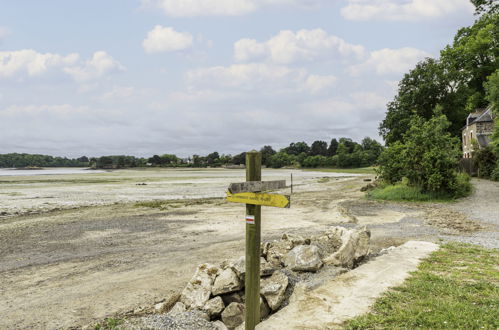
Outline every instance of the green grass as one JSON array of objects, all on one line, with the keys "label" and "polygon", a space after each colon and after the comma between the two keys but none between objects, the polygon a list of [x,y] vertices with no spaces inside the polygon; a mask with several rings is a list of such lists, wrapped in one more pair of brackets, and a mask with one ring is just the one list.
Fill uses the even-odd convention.
[{"label": "green grass", "polygon": [[374,305],[371,313],[356,318],[346,322],[343,328],[350,329],[413,329],[417,328],[428,329],[499,329],[499,251],[487,249],[463,243],[450,243],[442,246],[440,250],[433,253],[429,258],[422,262],[417,271],[402,285],[393,289],[378,299]]},{"label": "green grass", "polygon": [[124,322],[124,320],[123,319],[109,318],[104,321],[96,325],[95,325],[94,329],[97,330],[116,330],[120,329],[120,324],[121,326]]},{"label": "green grass", "polygon": [[376,174],[375,171],[375,167],[366,167],[364,168],[324,168],[308,169],[303,169],[306,171],[331,172],[334,173],[339,173],[360,174]]},{"label": "green grass", "polygon": [[401,184],[389,185],[384,185],[376,188],[372,190],[367,193],[367,198],[372,199],[395,201],[410,201],[417,202],[424,201],[441,202],[450,201],[454,199],[452,196],[442,194],[430,193],[426,193],[422,192],[419,188],[406,185],[407,184],[399,183]]}]

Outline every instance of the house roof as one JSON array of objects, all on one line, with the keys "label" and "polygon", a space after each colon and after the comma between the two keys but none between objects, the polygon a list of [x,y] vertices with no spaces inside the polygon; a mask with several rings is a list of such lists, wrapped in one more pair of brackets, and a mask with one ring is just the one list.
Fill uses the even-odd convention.
[{"label": "house roof", "polygon": [[461,129],[463,130],[468,126],[474,123],[479,122],[488,122],[493,121],[492,107],[490,105],[489,107],[482,109],[478,109],[473,112],[469,114],[466,120],[466,125]]}]

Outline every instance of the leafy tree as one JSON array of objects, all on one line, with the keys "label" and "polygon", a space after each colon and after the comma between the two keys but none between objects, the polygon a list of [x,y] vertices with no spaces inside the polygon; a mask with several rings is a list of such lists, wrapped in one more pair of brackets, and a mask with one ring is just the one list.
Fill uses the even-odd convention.
[{"label": "leafy tree", "polygon": [[327,155],[329,156],[333,156],[336,155],[338,146],[339,144],[336,138],[333,138],[330,143],[329,148],[328,146],[328,151]]},{"label": "leafy tree", "polygon": [[497,69],[494,74],[490,75],[486,83],[485,82],[486,96],[487,100],[489,101],[492,108],[492,112],[496,115],[494,126],[494,131],[492,139],[495,152],[499,158],[499,69]]},{"label": "leafy tree", "polygon": [[404,135],[402,141],[395,142],[385,150],[380,158],[380,176],[388,182],[396,182],[405,176],[408,180],[410,185],[416,186],[426,192],[454,193],[457,189],[458,184],[456,168],[460,152],[458,148],[457,138],[451,136],[448,130],[450,123],[445,116],[437,112],[429,121],[415,115],[411,120],[409,129]]},{"label": "leafy tree", "polygon": [[309,154],[311,156],[321,155],[322,156],[327,156],[328,148],[327,142],[323,141],[314,141],[311,146]]},{"label": "leafy tree", "polygon": [[460,29],[457,33],[452,44],[441,51],[440,60],[428,58],[417,64],[415,68],[405,75],[399,83],[398,92],[393,101],[388,104],[385,118],[379,126],[379,130],[387,145],[400,141],[409,128],[409,123],[412,116],[418,116],[426,119],[430,119],[436,106],[440,106],[442,112],[450,122],[449,130],[454,136],[458,137],[465,119],[470,111],[486,105],[485,92],[483,84],[486,80],[497,68],[497,60],[499,53],[499,14],[485,14],[477,20],[473,26]]},{"label": "leafy tree", "polygon": [[260,151],[262,155],[262,164],[268,167],[272,166],[271,165],[271,158],[276,152],[272,147],[267,145],[267,146],[262,147]]},{"label": "leafy tree", "polygon": [[232,157],[232,163],[236,165],[246,164],[245,163],[246,153],[244,152],[242,153],[241,153]]},{"label": "leafy tree", "polygon": [[368,137],[366,137],[362,140],[361,144],[362,148],[363,149],[365,153],[366,160],[365,162],[369,165],[374,164],[381,154],[383,150],[383,146],[378,142],[375,140]]},{"label": "leafy tree", "polygon": [[475,10],[475,14],[478,15],[484,13],[497,13],[499,10],[499,3],[495,0],[471,0],[471,1],[476,8]]},{"label": "leafy tree", "polygon": [[295,160],[295,157],[286,153],[281,151],[272,156],[270,161],[272,169],[273,168],[279,168],[292,165]]},{"label": "leafy tree", "polygon": [[290,147],[284,148],[284,150],[283,151],[290,155],[299,155],[300,153],[304,153],[308,154],[310,152],[310,148],[307,144],[306,142],[299,142],[295,143],[292,143],[288,146]]},{"label": "leafy tree", "polygon": [[[349,153],[353,153],[356,145],[358,144],[354,142],[353,143],[352,139],[343,137],[339,139],[339,144],[343,144],[346,148],[346,152]],[[339,151],[338,152],[339,154]]]}]

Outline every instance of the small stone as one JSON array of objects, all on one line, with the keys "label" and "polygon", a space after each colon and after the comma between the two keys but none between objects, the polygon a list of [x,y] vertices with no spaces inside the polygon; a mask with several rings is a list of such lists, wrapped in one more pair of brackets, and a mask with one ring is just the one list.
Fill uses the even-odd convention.
[{"label": "small stone", "polygon": [[221,297],[219,296],[209,300],[202,309],[202,311],[206,312],[211,319],[215,318],[219,316],[225,307],[224,303]]},{"label": "small stone", "polygon": [[184,303],[180,302],[177,302],[171,309],[168,313],[170,315],[175,315],[182,314],[180,313],[186,312],[187,309]]},{"label": "small stone", "polygon": [[165,311],[166,307],[166,302],[160,302],[162,303],[158,303],[154,305],[154,309],[156,313],[161,313]]},{"label": "small stone", "polygon": [[316,272],[321,268],[323,264],[319,254],[319,250],[317,246],[313,245],[299,245],[292,249],[287,255],[285,259],[285,263],[287,267],[294,271],[307,271]]},{"label": "small stone", "polygon": [[222,299],[225,306],[227,306],[231,303],[233,302],[242,303],[243,301],[242,297],[236,292],[232,293],[219,296],[222,298]]},{"label": "small stone", "polygon": [[221,321],[219,320],[212,322],[212,325],[218,330],[228,330],[227,326]]},{"label": "small stone", "polygon": [[184,289],[181,294],[180,298],[180,302],[185,304],[186,308],[191,309],[201,309],[210,298],[211,293],[213,284],[215,279],[217,275],[220,271],[218,267],[208,264],[203,264],[197,267],[196,272]]},{"label": "small stone", "polygon": [[262,320],[267,317],[270,313],[271,311],[268,305],[265,300],[261,296],[260,299],[260,320]]},{"label": "small stone", "polygon": [[268,276],[272,274],[276,269],[273,265],[265,260],[266,259],[262,257],[261,259],[260,257],[260,276]]},{"label": "small stone", "polygon": [[228,293],[238,291],[243,287],[242,283],[236,273],[231,268],[227,268],[220,273],[216,278],[213,285],[212,290],[212,295],[219,295]]},{"label": "small stone", "polygon": [[288,277],[281,271],[276,271],[269,278],[261,279],[261,285],[260,292],[265,298],[270,308],[274,311],[278,309],[281,305],[285,298],[285,292],[289,282]]},{"label": "small stone", "polygon": [[235,328],[244,322],[245,314],[245,307],[243,304],[234,302],[225,308],[226,309],[222,312],[221,316],[223,323],[229,328]]},{"label": "small stone", "polygon": [[242,282],[244,282],[245,278],[246,267],[245,262],[245,257],[243,256],[241,257],[230,264],[230,268],[234,271]]}]

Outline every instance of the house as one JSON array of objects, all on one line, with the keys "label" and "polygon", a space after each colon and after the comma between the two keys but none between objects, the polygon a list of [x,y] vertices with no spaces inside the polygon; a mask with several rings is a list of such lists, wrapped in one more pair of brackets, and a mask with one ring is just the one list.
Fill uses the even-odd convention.
[{"label": "house", "polygon": [[484,109],[477,109],[476,111],[469,114],[466,120],[466,126],[462,130],[462,140],[463,158],[472,158],[472,154],[475,148],[481,149],[484,148],[490,144],[494,125],[494,118],[491,106]]}]

